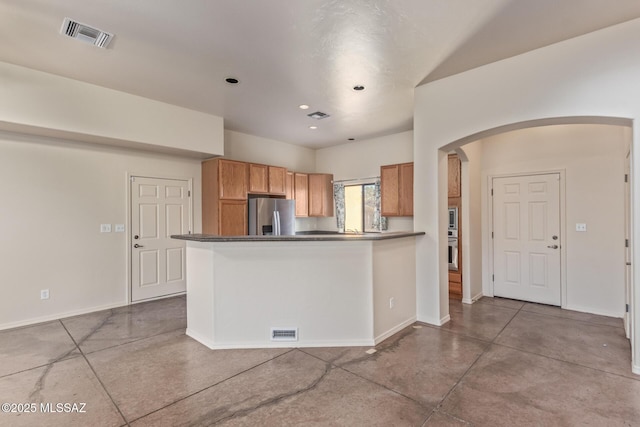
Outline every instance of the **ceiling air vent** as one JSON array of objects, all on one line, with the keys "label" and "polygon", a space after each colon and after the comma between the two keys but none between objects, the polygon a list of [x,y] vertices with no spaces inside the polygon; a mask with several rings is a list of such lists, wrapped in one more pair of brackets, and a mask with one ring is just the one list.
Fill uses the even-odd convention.
[{"label": "ceiling air vent", "polygon": [[309,117],[319,120],[329,117],[331,116],[327,114],[319,111],[316,111],[316,112],[308,114],[308,118]]},{"label": "ceiling air vent", "polygon": [[108,33],[73,20],[69,18],[65,18],[60,32],[62,34],[102,48],[106,48],[113,37],[113,34]]}]

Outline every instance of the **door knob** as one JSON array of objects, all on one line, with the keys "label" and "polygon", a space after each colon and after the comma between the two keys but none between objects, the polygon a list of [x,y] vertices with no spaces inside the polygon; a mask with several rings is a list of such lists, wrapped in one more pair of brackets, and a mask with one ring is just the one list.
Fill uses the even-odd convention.
[{"label": "door knob", "polygon": [[547,248],[556,249],[558,249],[559,246],[555,244],[553,245],[547,246]]},{"label": "door knob", "polygon": [[134,248],[142,248],[145,246],[141,245],[140,245],[136,243],[135,245],[134,243]]}]

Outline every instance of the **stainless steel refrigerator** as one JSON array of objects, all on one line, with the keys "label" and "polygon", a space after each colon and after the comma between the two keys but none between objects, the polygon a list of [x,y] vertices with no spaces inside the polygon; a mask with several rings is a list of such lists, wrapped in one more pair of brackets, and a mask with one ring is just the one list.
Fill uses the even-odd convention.
[{"label": "stainless steel refrigerator", "polygon": [[295,235],[295,200],[268,198],[254,198],[249,200],[248,210],[249,214],[249,235]]}]

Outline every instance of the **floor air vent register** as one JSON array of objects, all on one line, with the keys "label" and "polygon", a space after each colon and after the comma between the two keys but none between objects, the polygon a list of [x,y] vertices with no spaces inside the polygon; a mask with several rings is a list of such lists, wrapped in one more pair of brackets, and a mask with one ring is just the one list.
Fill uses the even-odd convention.
[{"label": "floor air vent register", "polygon": [[298,341],[298,333],[297,328],[271,328],[271,341]]}]

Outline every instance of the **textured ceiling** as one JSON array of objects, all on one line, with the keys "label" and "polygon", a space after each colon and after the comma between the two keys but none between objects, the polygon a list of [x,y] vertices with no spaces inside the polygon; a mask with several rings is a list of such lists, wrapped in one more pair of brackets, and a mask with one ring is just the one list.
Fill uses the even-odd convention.
[{"label": "textured ceiling", "polygon": [[[418,85],[615,24],[640,17],[640,2],[636,0],[534,0],[244,0],[134,0],[0,0],[0,60],[224,117],[225,128],[309,147],[320,147],[348,143],[347,138],[363,139],[412,129],[413,89]],[[115,34],[109,49],[101,49],[61,36],[59,31],[65,16]],[[317,122],[305,115],[317,109],[331,115]],[[232,87],[223,80],[231,75],[238,78],[241,84]],[[365,85],[365,91],[352,91],[354,85]],[[299,110],[299,104],[310,104],[310,111]]]}]

